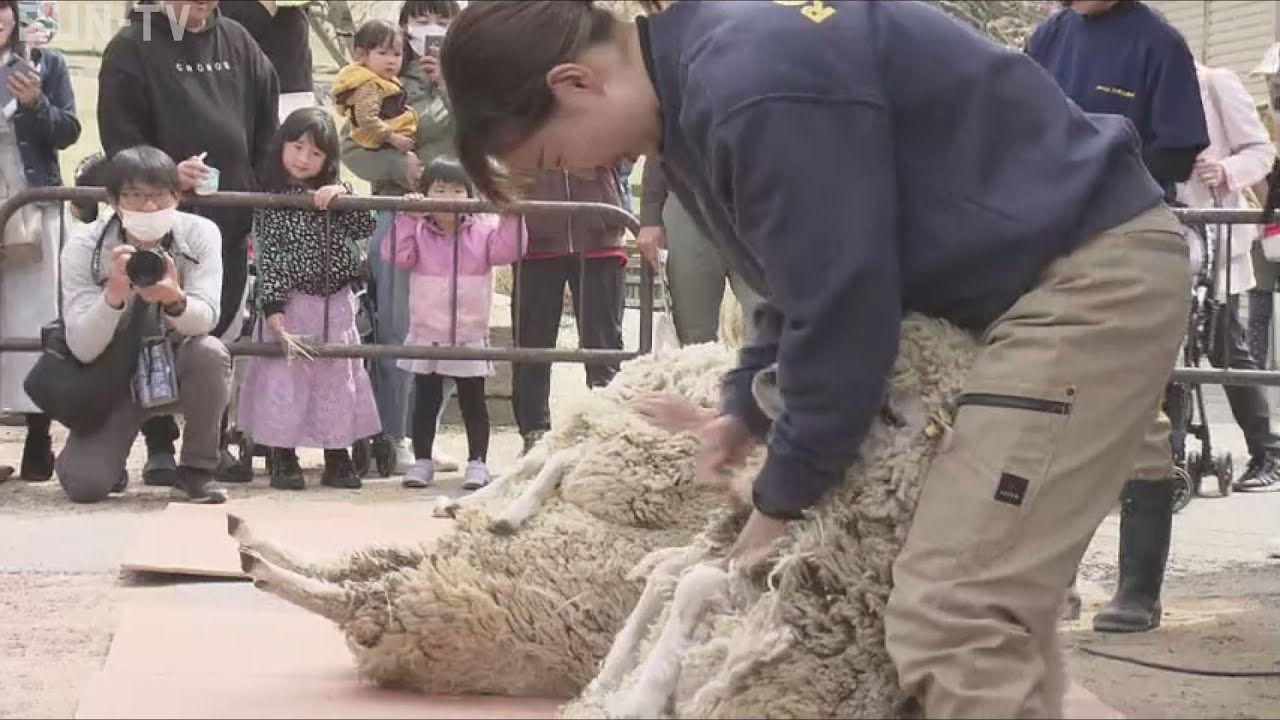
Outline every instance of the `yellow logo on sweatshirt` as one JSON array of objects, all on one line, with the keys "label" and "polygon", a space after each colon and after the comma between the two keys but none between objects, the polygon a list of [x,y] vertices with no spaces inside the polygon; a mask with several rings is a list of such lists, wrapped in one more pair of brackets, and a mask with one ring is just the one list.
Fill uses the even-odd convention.
[{"label": "yellow logo on sweatshirt", "polygon": [[800,7],[802,15],[816,24],[820,24],[836,12],[834,8],[830,7],[821,0],[772,0],[775,4],[786,7]]},{"label": "yellow logo on sweatshirt", "polygon": [[1098,85],[1094,88],[1100,92],[1130,99],[1135,98],[1136,94],[1132,91],[1119,87],[1107,85]]}]

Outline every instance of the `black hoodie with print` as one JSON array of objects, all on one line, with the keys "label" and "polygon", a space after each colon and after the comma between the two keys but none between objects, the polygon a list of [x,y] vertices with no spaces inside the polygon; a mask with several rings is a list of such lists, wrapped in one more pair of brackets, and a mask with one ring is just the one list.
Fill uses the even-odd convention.
[{"label": "black hoodie with print", "polygon": [[[271,63],[245,28],[214,11],[207,26],[197,33],[173,27],[155,2],[139,2],[131,8],[127,22],[104,49],[99,76],[98,117],[101,143],[108,158],[123,149],[144,144],[159,148],[178,162],[207,152],[203,162],[220,171],[219,189],[225,191],[251,191],[257,188],[257,176],[278,125],[278,80]],[[212,334],[221,337],[238,315],[248,275],[247,241],[252,225],[253,208],[185,208],[210,219],[219,227],[223,240],[223,280],[220,316]]]},{"label": "black hoodie with print", "polygon": [[[195,32],[172,28],[163,12],[152,2],[135,4],[127,22],[110,41],[103,54],[99,78],[98,117],[102,147],[109,158],[121,150],[141,144],[156,146],[178,162],[207,151],[204,162],[220,171],[220,191],[249,191],[256,188],[256,167],[265,159],[266,151],[277,127],[278,83],[274,69],[251,35],[238,23],[222,18],[216,9],[205,29]],[[226,246],[242,246],[252,226],[252,208],[201,208],[194,210],[218,223]]]}]

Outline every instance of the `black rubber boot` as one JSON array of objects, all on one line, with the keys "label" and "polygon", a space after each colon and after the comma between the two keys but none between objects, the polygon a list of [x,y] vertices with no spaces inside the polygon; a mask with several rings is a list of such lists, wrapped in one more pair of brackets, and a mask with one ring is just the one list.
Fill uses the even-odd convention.
[{"label": "black rubber boot", "polygon": [[1160,596],[1170,544],[1174,493],[1174,481],[1160,481],[1131,481],[1126,484],[1122,496],[1119,555],[1119,580],[1116,594],[1096,615],[1093,622],[1094,630],[1100,632],[1142,632],[1158,628],[1162,613]]}]

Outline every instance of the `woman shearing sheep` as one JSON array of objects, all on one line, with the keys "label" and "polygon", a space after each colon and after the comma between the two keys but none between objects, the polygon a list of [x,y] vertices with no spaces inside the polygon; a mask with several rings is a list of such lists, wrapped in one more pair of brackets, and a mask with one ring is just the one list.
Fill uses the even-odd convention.
[{"label": "woman shearing sheep", "polygon": [[958,403],[953,441],[930,465],[908,540],[895,566],[885,638],[903,687],[922,701],[927,717],[1060,717],[1064,678],[1055,638],[1058,602],[1095,529],[1112,506],[1140,451],[1168,453],[1166,435],[1152,431],[1161,391],[1174,365],[1191,294],[1186,252],[1178,224],[1143,165],[1132,131],[1121,118],[1083,114],[1030,58],[999,46],[925,3],[761,2],[683,2],[631,24],[617,19],[597,3],[522,0],[473,3],[453,22],[440,56],[456,122],[458,154],[481,194],[500,201],[514,195],[504,171],[524,176],[546,168],[584,172],[643,155],[660,158],[673,191],[731,263],[764,298],[755,337],[729,375],[722,413],[701,429],[700,477],[715,484],[769,428],[749,389],[755,373],[776,363],[784,409],[768,435],[768,457],[754,483],[754,512],[732,551],[741,560],[760,554],[840,478],[881,404],[905,311],[938,316],[979,334],[985,344]]}]

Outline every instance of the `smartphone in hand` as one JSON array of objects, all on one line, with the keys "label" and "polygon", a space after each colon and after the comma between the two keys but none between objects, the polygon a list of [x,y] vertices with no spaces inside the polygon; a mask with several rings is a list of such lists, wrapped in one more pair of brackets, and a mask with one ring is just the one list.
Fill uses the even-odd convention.
[{"label": "smartphone in hand", "polygon": [[9,79],[18,73],[25,73],[38,74],[37,68],[24,58],[18,55],[11,54],[7,60],[0,67],[0,108],[6,107],[14,97],[8,86]]}]

